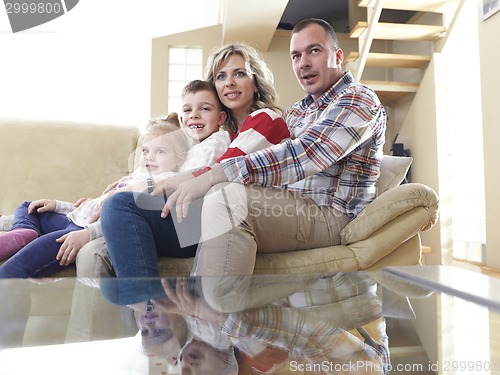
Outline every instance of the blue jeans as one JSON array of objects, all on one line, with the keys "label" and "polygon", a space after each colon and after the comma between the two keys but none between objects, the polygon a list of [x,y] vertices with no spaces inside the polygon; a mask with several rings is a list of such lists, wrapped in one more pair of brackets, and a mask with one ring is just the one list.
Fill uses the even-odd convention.
[{"label": "blue jeans", "polygon": [[40,236],[30,243],[6,261],[0,268],[0,278],[17,278],[46,277],[68,267],[69,266],[61,266],[56,258],[56,256],[59,251],[61,244],[56,242],[56,239],[70,232],[82,229],[67,218],[66,215],[53,212],[49,212],[28,214],[28,207],[31,202],[24,202],[15,210],[13,225],[12,229],[22,228],[35,230]]},{"label": "blue jeans", "polygon": [[[163,197],[157,197],[146,194],[141,194],[126,192],[121,192],[113,195],[105,201],[101,210],[101,220],[103,233],[110,257],[117,279],[113,280],[101,280],[101,290],[106,299],[118,304],[129,304],[142,302],[165,294],[159,280],[158,257],[186,258],[195,256],[200,230],[200,207],[190,209],[190,216],[192,220],[183,223],[184,232],[190,231],[195,239],[190,246],[181,247],[177,233],[179,226],[175,224],[170,214],[163,220],[160,215],[165,202]],[[140,281],[136,278],[150,278]]]}]

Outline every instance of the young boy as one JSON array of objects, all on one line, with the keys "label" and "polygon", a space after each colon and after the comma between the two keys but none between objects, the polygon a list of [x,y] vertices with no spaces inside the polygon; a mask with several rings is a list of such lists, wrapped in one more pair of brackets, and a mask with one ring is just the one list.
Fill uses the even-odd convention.
[{"label": "young boy", "polygon": [[226,150],[230,142],[228,132],[217,132],[226,120],[226,114],[223,110],[216,92],[208,82],[200,81],[192,81],[183,89],[183,112],[179,117],[183,131],[178,131],[177,115],[171,115],[166,119],[155,119],[147,125],[142,138],[142,151],[139,168],[131,175],[123,178],[115,184],[112,190],[95,199],[89,200],[77,207],[70,203],[45,199],[24,203],[17,209],[11,231],[0,235],[0,260],[19,252],[0,267],[0,278],[9,277],[44,277],[56,272],[73,262],[79,250],[88,242],[102,235],[100,222],[92,222],[95,213],[104,199],[117,190],[128,188],[138,181],[150,181],[153,175],[162,179],[180,172],[195,170],[214,163]]},{"label": "young boy", "polygon": [[182,128],[193,141],[193,145],[189,151],[186,160],[180,168],[178,172],[184,172],[196,170],[200,168],[212,165],[225,153],[228,148],[231,141],[228,131],[218,131],[224,124],[227,118],[227,114],[223,110],[216,91],[208,81],[194,80],[187,84],[184,88],[182,94],[182,109],[179,118]]}]

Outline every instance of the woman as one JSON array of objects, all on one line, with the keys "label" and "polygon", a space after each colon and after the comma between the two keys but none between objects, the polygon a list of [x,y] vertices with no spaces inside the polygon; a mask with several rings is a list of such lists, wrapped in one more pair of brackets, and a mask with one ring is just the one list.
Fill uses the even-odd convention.
[{"label": "woman", "polygon": [[[165,203],[163,195],[173,190],[181,180],[192,179],[204,171],[198,171],[180,177],[154,182],[153,195],[142,194],[138,197],[134,197],[133,193],[121,193],[113,195],[104,203],[101,214],[102,227],[111,260],[117,277],[121,278],[134,277],[154,278],[159,276],[158,264],[158,256],[192,257],[195,253],[199,235],[194,238],[187,238],[191,232],[199,233],[201,202],[198,202],[198,210],[191,206],[187,219],[181,224],[174,223],[171,215],[161,217],[160,213]],[[289,136],[288,128],[278,112],[277,95],[273,86],[273,74],[255,49],[248,45],[240,43],[223,46],[212,54],[208,61],[206,73],[207,80],[213,84],[222,103],[227,109],[229,119],[224,127],[232,134],[232,142],[228,150],[220,160],[247,153],[278,143]],[[148,289],[143,289],[138,302],[146,295],[150,298],[165,294],[159,282],[151,281]],[[119,293],[129,294],[130,291],[123,290]]]}]

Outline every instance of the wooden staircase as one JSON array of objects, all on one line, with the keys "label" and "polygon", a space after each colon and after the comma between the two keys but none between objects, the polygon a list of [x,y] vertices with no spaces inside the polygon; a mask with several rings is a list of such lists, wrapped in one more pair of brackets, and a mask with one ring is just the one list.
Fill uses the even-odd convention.
[{"label": "wooden staircase", "polygon": [[[431,59],[431,53],[440,51],[446,38],[446,33],[453,25],[461,5],[466,0],[358,0],[357,4],[358,8],[366,8],[367,20],[360,21],[351,28],[350,37],[358,39],[359,52],[352,52],[344,59],[345,68],[350,70],[356,79],[372,87],[386,105],[396,102],[402,98],[417,92],[420,81],[397,81],[392,79],[395,69],[417,69],[421,72],[417,76],[421,78],[423,73]],[[431,44],[425,49],[431,52],[427,54],[395,53],[398,48],[394,48],[394,41],[407,41],[411,43],[424,43]],[[393,11],[409,11],[412,16],[404,22],[384,22],[384,16],[388,13],[402,13]],[[384,68],[386,80],[370,80],[365,74],[365,67]],[[373,40],[384,40],[384,51],[373,52]],[[426,48],[413,48],[418,51]]]}]

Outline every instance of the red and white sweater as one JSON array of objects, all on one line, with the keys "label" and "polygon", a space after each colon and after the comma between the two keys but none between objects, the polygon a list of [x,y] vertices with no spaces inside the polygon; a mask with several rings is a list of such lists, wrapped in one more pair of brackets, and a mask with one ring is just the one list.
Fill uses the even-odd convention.
[{"label": "red and white sweater", "polygon": [[243,123],[239,133],[232,136],[232,141],[227,151],[217,160],[219,162],[226,159],[238,156],[246,155],[255,151],[263,149],[282,142],[290,137],[290,133],[284,119],[277,113],[270,109],[266,108],[252,112]]},{"label": "red and white sweater", "polygon": [[[216,161],[218,162],[227,159],[248,154],[280,143],[290,138],[290,133],[284,119],[276,112],[268,108],[264,108],[253,112],[246,118],[238,133],[231,135],[231,143],[226,152]],[[194,171],[191,173],[196,177],[210,170],[210,165]]]}]

